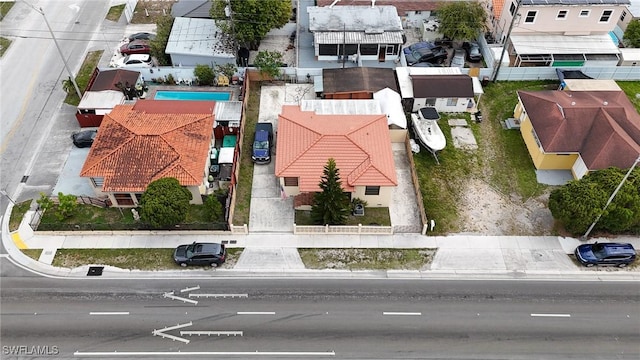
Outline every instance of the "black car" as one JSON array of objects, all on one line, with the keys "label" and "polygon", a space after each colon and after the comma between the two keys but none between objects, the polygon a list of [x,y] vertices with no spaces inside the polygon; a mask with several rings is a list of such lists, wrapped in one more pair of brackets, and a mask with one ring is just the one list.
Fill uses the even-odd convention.
[{"label": "black car", "polygon": [[130,42],[136,40],[151,40],[155,39],[156,35],[152,33],[144,32],[139,32],[141,33],[136,33],[129,36],[128,38]]},{"label": "black car", "polygon": [[463,45],[463,49],[465,49],[466,53],[467,60],[471,62],[477,62],[481,60],[482,58],[482,54],[478,43],[474,41],[470,42],[464,42]]},{"label": "black car", "polygon": [[71,137],[73,141],[73,143],[76,147],[81,148],[91,147],[95,138],[97,134],[97,130],[85,130],[78,132],[74,133]]},{"label": "black car", "polygon": [[636,257],[636,252],[632,245],[627,243],[596,243],[592,244],[586,244],[580,245],[575,249],[574,253],[578,261],[585,266],[590,267],[597,265],[609,265],[613,266],[624,267],[632,263]]},{"label": "black car", "polygon": [[271,123],[267,122],[256,123],[254,140],[252,148],[252,160],[257,164],[267,164],[271,162],[271,148],[273,145],[273,128]]},{"label": "black car", "polygon": [[413,51],[409,54],[405,54],[405,58],[409,67],[418,63],[425,62],[440,64],[444,62],[448,57],[448,53],[442,46],[437,46],[430,49],[428,48],[419,48]]},{"label": "black car", "polygon": [[194,242],[191,244],[178,246],[174,252],[174,261],[179,265],[183,267],[191,265],[197,265],[220,266],[225,262],[226,254],[226,249],[224,245],[216,243],[198,243]]}]

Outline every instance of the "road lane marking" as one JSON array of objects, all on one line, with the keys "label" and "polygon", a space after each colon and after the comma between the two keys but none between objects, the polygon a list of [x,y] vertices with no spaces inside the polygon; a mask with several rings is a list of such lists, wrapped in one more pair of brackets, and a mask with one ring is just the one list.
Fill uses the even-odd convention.
[{"label": "road lane marking", "polygon": [[186,292],[192,291],[195,290],[199,290],[200,288],[200,287],[198,284],[197,286],[188,288],[181,289],[180,291],[181,293]]},{"label": "road lane marking", "polygon": [[383,315],[396,316],[420,316],[423,314],[420,312],[383,312]]},{"label": "road lane marking", "polygon": [[237,312],[237,315],[274,315],[277,313],[273,312]]},{"label": "road lane marking", "polygon": [[319,352],[262,352],[258,351],[252,352],[188,352],[184,351],[174,352],[154,352],[150,351],[132,352],[123,352],[119,351],[111,352],[88,352],[76,351],[73,356],[84,357],[92,356],[97,357],[120,357],[143,356],[172,356],[179,357],[202,356],[219,356],[223,355],[236,356],[289,356],[293,357],[308,356],[336,356],[335,351]]},{"label": "road lane marking", "polygon": [[130,313],[128,312],[90,312],[89,315],[130,315]]},{"label": "road lane marking", "polygon": [[200,297],[225,298],[229,297],[232,298],[237,298],[235,297],[242,298],[247,298],[249,294],[210,294],[194,293],[190,293],[189,295],[190,299],[192,297],[196,297],[196,298]]},{"label": "road lane marking", "polygon": [[548,314],[538,313],[539,314],[533,313],[532,312],[531,317],[571,317],[571,315],[569,314]]}]

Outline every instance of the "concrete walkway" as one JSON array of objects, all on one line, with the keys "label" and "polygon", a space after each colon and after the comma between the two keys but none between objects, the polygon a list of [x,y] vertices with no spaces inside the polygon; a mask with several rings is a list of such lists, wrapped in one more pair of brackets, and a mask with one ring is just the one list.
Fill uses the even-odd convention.
[{"label": "concrete walkway", "polygon": [[[596,280],[640,280],[640,266],[629,269],[605,268],[584,268],[575,263],[568,255],[581,243],[578,239],[559,237],[453,235],[449,236],[423,236],[419,234],[373,235],[295,235],[289,232],[277,233],[251,233],[247,235],[214,234],[209,232],[97,232],[41,233],[35,234],[31,231],[27,221],[23,221],[19,230],[10,234],[8,230],[8,216],[4,216],[2,223],[2,241],[12,260],[43,274],[68,277],[83,277],[87,275],[88,266],[72,269],[56,268],[50,265],[57,249],[86,248],[174,248],[178,245],[195,241],[210,241],[226,243],[229,248],[240,247],[245,248],[237,263],[230,269],[216,269],[142,272],[106,267],[102,277],[164,277],[211,276],[213,272],[225,276],[293,276],[439,278],[506,278]],[[297,248],[428,248],[437,250],[430,267],[419,271],[371,271],[309,270],[305,268],[298,253]],[[23,254],[18,248],[44,249],[41,259],[37,262]],[[640,238],[620,237],[616,241],[629,242],[640,249]],[[595,241],[606,242],[612,239],[590,239]]]}]

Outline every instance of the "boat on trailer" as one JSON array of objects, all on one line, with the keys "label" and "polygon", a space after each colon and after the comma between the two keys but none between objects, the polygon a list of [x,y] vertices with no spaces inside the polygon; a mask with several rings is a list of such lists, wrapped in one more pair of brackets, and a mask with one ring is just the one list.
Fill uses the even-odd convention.
[{"label": "boat on trailer", "polygon": [[419,109],[418,114],[411,114],[413,127],[417,136],[420,141],[430,152],[434,153],[443,149],[446,145],[446,139],[442,131],[437,122],[440,118],[440,117],[436,109],[432,107],[424,107]]}]

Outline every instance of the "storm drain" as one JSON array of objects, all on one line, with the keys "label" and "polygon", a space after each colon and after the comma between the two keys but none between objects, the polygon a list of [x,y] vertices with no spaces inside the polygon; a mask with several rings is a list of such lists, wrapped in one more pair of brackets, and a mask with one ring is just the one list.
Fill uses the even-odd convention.
[{"label": "storm drain", "polygon": [[87,276],[101,276],[103,272],[104,268],[105,267],[99,266],[92,266],[91,268],[90,266],[87,274]]}]

